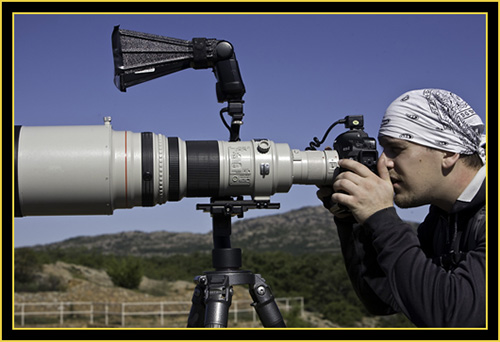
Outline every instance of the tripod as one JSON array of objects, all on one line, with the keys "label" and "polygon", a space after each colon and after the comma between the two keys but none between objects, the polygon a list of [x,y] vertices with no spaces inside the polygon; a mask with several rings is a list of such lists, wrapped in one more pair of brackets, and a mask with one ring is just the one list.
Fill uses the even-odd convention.
[{"label": "tripod", "polygon": [[258,208],[275,209],[279,208],[279,204],[263,202],[236,200],[216,200],[212,199],[210,204],[198,204],[196,209],[211,213],[213,224],[213,238],[214,248],[212,252],[212,264],[216,271],[206,271],[203,275],[195,277],[196,285],[192,299],[192,305],[188,320],[188,327],[227,328],[228,315],[233,293],[233,285],[243,285],[248,284],[251,297],[254,302],[252,305],[256,311],[264,327],[286,327],[271,290],[260,275],[244,270],[239,270],[242,265],[241,256],[241,249],[231,247],[230,239],[231,231],[231,217],[237,215],[241,218],[248,209]]}]

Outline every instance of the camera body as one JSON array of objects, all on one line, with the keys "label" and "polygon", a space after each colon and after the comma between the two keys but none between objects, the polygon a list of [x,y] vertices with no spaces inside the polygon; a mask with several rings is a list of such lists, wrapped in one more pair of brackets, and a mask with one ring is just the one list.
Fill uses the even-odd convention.
[{"label": "camera body", "polygon": [[[339,135],[334,142],[334,148],[338,153],[340,159],[351,159],[360,162],[369,168],[372,172],[377,173],[377,165],[378,153],[376,147],[376,140],[368,136],[368,134],[361,129],[353,129]],[[342,168],[340,172],[344,171]]]}]

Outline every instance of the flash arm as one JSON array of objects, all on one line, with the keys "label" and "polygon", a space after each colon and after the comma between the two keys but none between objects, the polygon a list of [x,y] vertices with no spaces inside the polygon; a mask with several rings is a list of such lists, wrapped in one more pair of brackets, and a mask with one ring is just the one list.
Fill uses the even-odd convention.
[{"label": "flash arm", "polygon": [[121,29],[116,25],[112,34],[112,44],[114,64],[115,84],[119,90],[125,92],[128,87],[189,68],[200,69],[213,68],[218,82],[216,87],[218,102],[233,101],[241,101],[245,91],[241,76],[232,45],[228,42],[204,38],[193,38],[191,41]]}]

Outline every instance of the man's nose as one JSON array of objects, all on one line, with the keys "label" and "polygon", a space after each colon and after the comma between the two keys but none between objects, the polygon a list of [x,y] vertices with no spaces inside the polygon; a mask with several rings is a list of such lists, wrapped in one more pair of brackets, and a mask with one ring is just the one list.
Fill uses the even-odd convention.
[{"label": "man's nose", "polygon": [[389,158],[385,152],[382,152],[381,156],[383,156],[386,158],[382,158],[385,160],[385,164],[388,169],[392,168],[394,167],[394,163],[393,159]]}]

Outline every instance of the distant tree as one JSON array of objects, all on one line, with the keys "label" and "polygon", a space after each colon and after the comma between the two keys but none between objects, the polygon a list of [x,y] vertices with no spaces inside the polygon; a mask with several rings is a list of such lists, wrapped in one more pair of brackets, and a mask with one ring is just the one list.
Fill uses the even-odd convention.
[{"label": "distant tree", "polygon": [[328,303],[323,313],[325,317],[333,322],[338,324],[343,327],[352,327],[363,318],[364,314],[360,308],[344,300],[339,300]]},{"label": "distant tree", "polygon": [[415,327],[415,325],[406,317],[403,314],[399,313],[394,315],[386,316],[380,316],[377,325],[377,327],[384,328],[388,327],[391,328],[400,328]]},{"label": "distant tree", "polygon": [[39,259],[36,252],[29,248],[20,248],[15,250],[14,261],[14,273],[15,281],[23,283],[33,281],[36,277],[38,272],[42,271],[42,264]]},{"label": "distant tree", "polygon": [[30,248],[19,248],[15,250],[14,259],[14,290],[17,292],[29,292],[52,291],[64,291],[66,288],[66,284],[62,278],[54,275],[42,275],[44,261],[43,263],[44,256]]},{"label": "distant tree", "polygon": [[140,259],[130,257],[122,258],[121,259],[113,258],[108,263],[106,272],[110,277],[114,285],[122,287],[129,289],[137,289],[141,282],[143,275],[143,268]]}]

